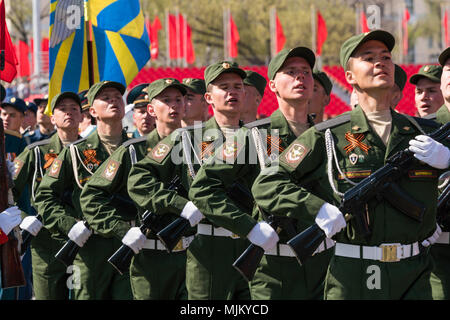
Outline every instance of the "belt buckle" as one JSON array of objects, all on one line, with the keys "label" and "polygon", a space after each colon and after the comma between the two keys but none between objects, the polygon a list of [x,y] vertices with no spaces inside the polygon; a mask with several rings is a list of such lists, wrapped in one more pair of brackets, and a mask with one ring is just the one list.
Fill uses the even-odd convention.
[{"label": "belt buckle", "polygon": [[233,239],[238,239],[239,237],[240,236],[234,233],[231,233],[230,237]]},{"label": "belt buckle", "polygon": [[183,243],[183,239],[180,239],[175,246],[172,251],[175,252],[181,251],[184,250]]},{"label": "belt buckle", "polygon": [[382,250],[382,256],[380,260],[382,262],[396,262],[400,261],[400,260],[397,255],[397,249],[401,246],[398,244],[383,244],[385,245],[380,245],[380,247]]}]

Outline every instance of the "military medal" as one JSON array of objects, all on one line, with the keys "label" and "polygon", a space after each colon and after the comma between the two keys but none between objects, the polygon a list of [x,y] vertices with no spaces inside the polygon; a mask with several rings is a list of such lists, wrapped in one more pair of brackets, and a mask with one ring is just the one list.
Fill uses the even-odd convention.
[{"label": "military medal", "polygon": [[359,158],[357,154],[353,153],[349,155],[349,160],[352,165],[355,165],[358,161]]}]

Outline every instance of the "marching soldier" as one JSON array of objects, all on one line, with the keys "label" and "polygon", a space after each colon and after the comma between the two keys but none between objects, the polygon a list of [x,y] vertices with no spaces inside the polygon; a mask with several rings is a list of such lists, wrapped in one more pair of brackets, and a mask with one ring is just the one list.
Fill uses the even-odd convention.
[{"label": "marching soldier", "polygon": [[37,128],[34,130],[28,132],[24,135],[25,139],[31,143],[49,138],[56,132],[54,126],[51,122],[50,117],[44,113],[48,102],[48,96],[46,95],[42,98],[34,99],[34,103],[36,104],[37,108],[36,118],[37,124]]},{"label": "marching soldier", "polygon": [[415,106],[419,117],[425,117],[428,115],[436,113],[439,108],[444,104],[444,99],[440,88],[442,71],[442,66],[430,65],[423,65],[416,74],[412,75],[409,81],[411,84],[415,85]]},{"label": "marching soldier", "polygon": [[205,99],[204,95],[206,91],[205,82],[203,79],[189,78],[183,78],[182,83],[185,87],[187,91],[185,98],[185,114],[182,120],[182,127],[186,127],[191,126],[195,124],[195,122],[202,122],[207,120],[205,116],[208,114],[208,104]]},{"label": "marching soldier", "polygon": [[91,115],[89,111],[90,107],[87,96],[88,90],[85,90],[78,93],[81,102],[82,108],[82,120],[79,126],[79,133],[82,138],[86,137],[96,129],[96,119]]},{"label": "marching soldier", "polygon": [[[303,221],[287,218],[282,219],[282,231],[277,235],[274,229],[265,221],[266,217],[260,214],[256,208],[252,212],[246,213],[241,206],[228,196],[226,191],[237,181],[250,191],[253,183],[260,170],[272,162],[276,162],[277,156],[310,126],[308,115],[308,105],[314,91],[314,83],[312,71],[315,61],[314,52],[304,47],[283,50],[271,61],[268,68],[269,89],[276,94],[279,107],[269,118],[246,124],[239,134],[246,135],[248,140],[243,147],[239,145],[240,139],[236,148],[241,154],[245,153],[249,158],[241,162],[240,155],[236,155],[234,163],[218,161],[221,157],[220,148],[216,157],[202,167],[192,185],[189,196],[209,221],[265,249],[265,254],[250,286],[252,299],[320,299],[323,295],[323,282],[332,250],[326,250],[333,246],[332,240],[323,244],[321,249],[307,266],[300,268],[294,255],[285,242],[303,229],[305,224]],[[211,250],[218,251],[232,263],[242,252],[233,248],[234,239],[227,238],[215,243]],[[258,163],[252,162],[252,154],[257,155]]]},{"label": "marching soldier", "polygon": [[[431,283],[433,299],[436,300],[448,300],[450,297],[450,273],[449,275],[450,257],[449,253],[450,251],[450,238],[449,236],[450,226],[444,225],[442,228],[442,232],[436,242],[431,248],[431,254],[434,258],[435,266],[431,274],[430,283]],[[439,78],[440,86],[437,90],[443,95],[443,105],[434,113],[424,117],[428,119],[432,119],[441,124],[444,124],[450,121],[450,90],[449,86],[450,82],[450,48],[446,48],[440,55],[438,59],[441,68],[440,73],[436,71],[437,66],[432,66],[434,69],[422,70],[428,75],[430,72],[436,76],[441,73],[441,77]],[[431,98],[431,96],[437,95],[430,93],[430,100],[436,100]],[[441,186],[444,188],[445,184]]]},{"label": "marching soldier", "polygon": [[[436,141],[422,138],[422,130],[432,131],[437,126],[435,122],[407,117],[391,110],[391,91],[394,84],[394,67],[390,53],[395,43],[394,36],[380,29],[351,37],[341,46],[340,61],[345,70],[346,79],[357,91],[359,104],[350,112],[315,126],[296,139],[280,156],[279,169],[269,176],[263,170],[254,183],[252,190],[256,201],[263,209],[273,213],[289,212],[290,216],[316,222],[328,238],[336,239],[335,254],[331,260],[325,281],[325,299],[431,299],[429,277],[433,264],[427,248],[436,230],[437,169],[448,168],[450,153],[446,147]],[[427,207],[421,223],[412,219],[393,207],[383,199],[371,199],[366,206],[371,236],[366,238],[356,231],[353,219],[346,222],[344,215],[337,207],[344,192],[385,164],[386,158],[409,146],[419,160],[413,170],[398,182],[398,186]],[[298,185],[308,186],[309,195]]]},{"label": "marching soldier", "polygon": [[[80,195],[83,187],[97,169],[127,138],[126,133],[122,128],[122,119],[124,115],[124,102],[122,96],[125,91],[125,87],[119,83],[111,81],[103,81],[95,84],[90,88],[87,95],[91,113],[97,120],[97,129],[88,136],[71,144],[63,150],[53,162],[48,172],[42,180],[36,198],[39,213],[43,215],[44,226],[56,237],[67,237],[76,243],[81,248],[74,262],[74,267],[78,272],[74,272],[73,277],[80,277],[74,281],[74,296],[76,300],[93,299],[132,299],[128,274],[117,278],[115,271],[107,262],[103,253],[112,252],[116,249],[117,243],[90,229],[85,223],[80,201]],[[65,192],[70,192],[73,210],[63,201]]]},{"label": "marching soldier", "polygon": [[[214,111],[214,117],[201,125],[195,125],[176,132],[163,140],[142,160],[137,163],[130,172],[128,190],[130,197],[144,208],[157,214],[172,214],[187,219],[192,227],[196,226],[204,216],[192,202],[187,198],[187,194],[178,194],[176,190],[168,190],[168,183],[177,175],[181,178],[183,189],[188,190],[199,167],[224,141],[228,137],[233,136],[240,124],[239,118],[244,97],[243,80],[247,74],[234,63],[225,61],[210,65],[205,70],[206,101],[211,104]],[[215,246],[213,242],[219,241],[232,234],[223,228],[215,228],[210,224],[204,224],[206,228],[198,229],[198,234],[194,240],[190,236],[180,245],[180,249],[185,249],[191,240],[187,253],[186,272],[186,285],[189,299],[250,299],[248,283],[233,269],[227,255],[224,260],[222,251],[214,251]],[[243,238],[235,241],[236,251],[242,251],[248,243]],[[163,245],[156,240],[157,245]],[[216,232],[214,237],[212,231]]]},{"label": "marching soldier", "polygon": [[20,130],[23,136],[25,134],[29,131],[35,130],[37,122],[36,117],[37,111],[37,107],[34,103],[26,101],[27,109],[24,114],[24,119],[20,129]]},{"label": "marching soldier", "polygon": [[314,82],[314,86],[313,95],[309,103],[309,109],[308,113],[314,118],[314,123],[319,123],[323,121],[325,107],[330,103],[330,96],[332,89],[332,83],[326,73],[318,70],[314,70],[313,73]]},{"label": "marching soldier", "polygon": [[[145,136],[154,130],[155,126],[155,118],[148,113],[147,109],[148,103],[148,99],[145,99],[146,93],[141,90],[145,91],[149,84],[148,83],[144,83],[136,86],[131,90],[127,97],[127,105],[133,104],[133,121],[136,128],[132,134],[131,138],[137,138]],[[139,94],[142,97],[138,98]],[[138,93],[137,97],[135,93]]]},{"label": "marching soldier", "polygon": [[[31,186],[31,198],[33,207],[36,208],[35,195],[43,176],[47,172],[58,155],[62,151],[63,147],[79,139],[78,132],[78,126],[81,119],[81,104],[77,93],[63,92],[54,97],[51,104],[52,115],[51,120],[57,129],[57,133],[50,138],[36,142],[28,146],[14,161],[15,166],[14,183],[14,193],[16,200],[27,186]],[[19,227],[30,232],[34,237],[31,243],[32,264],[34,293],[37,300],[62,300],[70,298],[66,282],[68,275],[63,264],[56,260],[54,256],[64,243],[64,238],[52,237],[50,233],[46,228],[42,228],[42,218],[32,215],[25,217]]]},{"label": "marching soldier", "polygon": [[[140,300],[153,299],[177,299],[188,298],[185,286],[185,254],[168,254],[163,247],[155,247],[156,236],[152,234],[149,239],[140,231],[138,226],[131,226],[129,221],[137,219],[136,212],[128,212],[115,205],[109,200],[116,195],[129,199],[127,188],[128,175],[133,165],[151,152],[160,141],[181,126],[184,106],[183,99],[186,90],[177,80],[170,78],[156,80],[147,86],[140,85],[131,90],[127,98],[128,103],[146,104],[156,116],[156,128],[148,136],[128,140],[110,156],[108,160],[104,162],[89,180],[81,194],[81,202],[84,215],[90,226],[100,234],[110,238],[115,244],[117,250],[120,246],[120,241],[133,249],[136,255],[132,261],[130,272],[131,286],[134,299]],[[105,261],[113,254],[115,250],[102,255]],[[178,112],[174,118],[169,115],[174,111]]]},{"label": "marching soldier", "polygon": [[403,90],[406,84],[407,79],[407,75],[405,71],[398,65],[394,64],[395,69],[394,74],[394,85],[392,89],[391,96],[392,94],[391,101],[391,108],[394,110],[403,97]]},{"label": "marching soldier", "polygon": [[245,123],[247,123],[255,121],[258,113],[258,108],[263,98],[265,89],[267,82],[263,76],[256,72],[249,70],[245,70],[247,75],[243,82],[244,82],[245,94],[244,110],[241,113],[241,120]]}]

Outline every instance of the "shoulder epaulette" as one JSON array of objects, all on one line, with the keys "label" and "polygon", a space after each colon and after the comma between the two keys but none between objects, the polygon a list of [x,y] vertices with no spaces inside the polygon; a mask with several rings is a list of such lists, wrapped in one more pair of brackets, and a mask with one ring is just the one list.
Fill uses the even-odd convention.
[{"label": "shoulder epaulette", "polygon": [[329,128],[332,128],[342,124],[350,121],[351,117],[351,113],[346,113],[336,117],[317,124],[314,127],[319,131],[323,131]]},{"label": "shoulder epaulette", "polygon": [[7,134],[14,136],[18,138],[22,138],[22,135],[19,133],[18,132],[7,129],[4,129],[4,133]]},{"label": "shoulder epaulette", "polygon": [[270,124],[271,122],[271,118],[269,117],[266,118],[254,121],[251,122],[244,125],[244,127],[249,128],[249,129],[254,127],[258,127],[263,125]]},{"label": "shoulder epaulette", "polygon": [[[417,122],[420,126],[427,126],[433,128],[439,128],[440,126],[440,124],[434,121],[433,118],[427,118],[427,117],[422,118],[418,117],[413,117]],[[435,120],[437,118],[435,117],[434,117]],[[427,115],[430,116],[432,115]]]},{"label": "shoulder epaulette", "polygon": [[87,139],[87,137],[84,137],[71,143],[68,145],[74,145],[78,144]]},{"label": "shoulder epaulette", "polygon": [[142,137],[135,138],[125,141],[122,145],[123,147],[127,147],[132,144],[144,141],[147,139],[147,136],[140,136]]},{"label": "shoulder epaulette", "polygon": [[424,117],[422,118],[424,119],[435,120],[436,118],[436,113],[432,113],[432,114],[427,115]]},{"label": "shoulder epaulette", "polygon": [[48,139],[40,140],[42,141],[37,141],[27,146],[27,148],[31,150],[32,149],[37,146],[46,145],[50,143],[51,139],[49,137]]}]

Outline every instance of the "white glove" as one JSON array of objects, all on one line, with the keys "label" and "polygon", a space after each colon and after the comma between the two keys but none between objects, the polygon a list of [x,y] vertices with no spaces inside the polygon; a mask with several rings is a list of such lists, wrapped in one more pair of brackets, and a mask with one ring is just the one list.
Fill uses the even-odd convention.
[{"label": "white glove", "polygon": [[204,216],[194,204],[193,202],[189,201],[184,207],[180,215],[182,217],[188,220],[189,220],[191,226],[193,227],[199,223],[204,217]]},{"label": "white glove", "polygon": [[279,237],[275,230],[266,222],[262,221],[257,223],[252,229],[247,236],[250,242],[262,248],[267,251],[271,249],[276,245],[279,240]]},{"label": "white glove", "polygon": [[21,215],[21,210],[19,210],[17,206],[13,206],[0,213],[0,227],[5,234],[9,234],[13,228],[20,224],[21,220],[22,220]]},{"label": "white glove", "polygon": [[324,203],[320,209],[315,219],[315,221],[319,227],[323,230],[328,238],[332,238],[335,234],[341,230],[346,226],[346,222],[344,216],[337,207],[328,203]]},{"label": "white glove", "polygon": [[79,247],[83,247],[83,246],[88,239],[92,233],[92,231],[90,230],[85,226],[83,221],[79,221],[72,227],[68,234],[69,239],[70,239],[76,243]]},{"label": "white glove", "polygon": [[7,159],[6,162],[8,171],[11,177],[14,177],[15,173],[15,166],[14,162],[11,161]]},{"label": "white glove", "polygon": [[139,227],[133,227],[128,230],[128,231],[124,237],[123,236],[122,243],[124,244],[131,248],[134,252],[136,254],[138,254],[140,250],[144,247],[145,242],[147,238],[146,237],[141,231]]},{"label": "white glove", "polygon": [[438,224],[436,224],[436,229],[432,236],[431,236],[423,241],[422,240],[422,245],[425,247],[427,247],[435,243],[439,237],[441,235],[442,231]]},{"label": "white glove", "polygon": [[424,162],[433,167],[439,169],[445,169],[449,167],[450,161],[450,150],[442,144],[425,135],[418,135],[413,139],[409,141],[410,146],[409,150],[414,153],[414,157],[415,157],[419,160]]},{"label": "white glove", "polygon": [[36,236],[42,227],[44,225],[34,216],[28,216],[24,218],[20,225],[20,228],[27,231],[34,236]]}]

